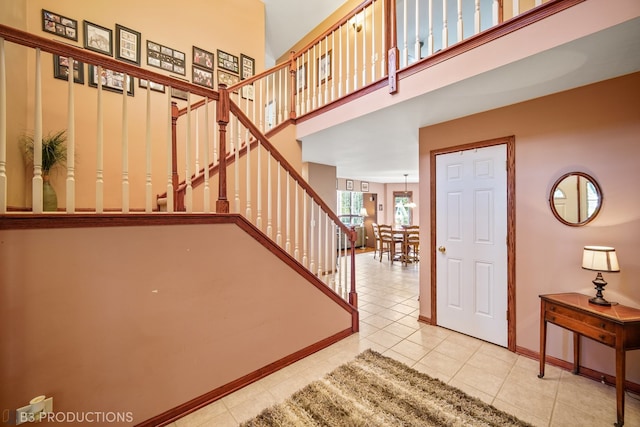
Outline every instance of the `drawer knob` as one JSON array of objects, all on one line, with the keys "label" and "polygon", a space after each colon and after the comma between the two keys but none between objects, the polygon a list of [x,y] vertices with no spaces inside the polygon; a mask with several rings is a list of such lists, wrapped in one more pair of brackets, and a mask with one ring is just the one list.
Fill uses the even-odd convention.
[{"label": "drawer knob", "polygon": [[602,329],[605,329],[606,328],[606,324],[604,323],[602,323],[601,326]]},{"label": "drawer knob", "polygon": [[600,340],[603,341],[605,340],[605,335],[599,335]]},{"label": "drawer knob", "polygon": [[550,310],[555,312],[556,311],[556,307],[554,306],[553,305],[550,309]]}]

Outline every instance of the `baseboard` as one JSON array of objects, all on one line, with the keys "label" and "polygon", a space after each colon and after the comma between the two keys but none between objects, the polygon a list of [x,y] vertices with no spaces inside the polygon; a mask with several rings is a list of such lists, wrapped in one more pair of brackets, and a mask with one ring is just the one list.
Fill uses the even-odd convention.
[{"label": "baseboard", "polygon": [[345,330],[296,352],[277,361],[263,367],[240,378],[213,390],[205,394],[156,416],[135,425],[137,427],[154,427],[167,425],[211,403],[279,370],[318,351],[327,347],[353,334],[352,328]]}]

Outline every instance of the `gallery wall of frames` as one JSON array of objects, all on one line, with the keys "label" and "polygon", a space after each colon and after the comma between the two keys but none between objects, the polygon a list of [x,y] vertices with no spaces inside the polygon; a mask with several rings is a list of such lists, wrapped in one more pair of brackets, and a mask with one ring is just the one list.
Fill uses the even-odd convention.
[{"label": "gallery wall of frames", "polygon": [[[154,41],[153,35],[144,40],[141,32],[116,23],[112,28],[100,23],[68,17],[50,10],[42,9],[42,30],[56,36],[82,43],[82,48],[113,57],[119,60],[140,66],[146,65],[166,72],[169,76],[179,78],[213,90],[219,84],[232,85],[255,74],[255,59],[242,53],[236,54],[217,48],[198,46],[192,46],[191,52],[185,52]],[[103,89],[121,93],[125,88],[130,96],[134,96],[134,78],[127,76],[126,84],[122,73],[104,69],[98,77],[98,68],[88,64],[86,80],[89,86],[97,88],[100,77]],[[54,77],[66,81],[71,73],[76,84],[85,84],[85,64],[76,61],[72,64],[65,58],[54,55],[53,59]],[[166,89],[164,85],[138,78],[138,87],[146,89],[148,85],[151,90],[165,93]],[[177,90],[172,90],[171,96],[177,99],[187,100],[187,93]]]}]

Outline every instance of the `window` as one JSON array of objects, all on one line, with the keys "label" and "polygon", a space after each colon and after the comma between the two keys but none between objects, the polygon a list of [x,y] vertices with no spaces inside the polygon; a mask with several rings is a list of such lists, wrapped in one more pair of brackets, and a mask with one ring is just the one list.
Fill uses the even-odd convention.
[{"label": "window", "polygon": [[337,191],[337,199],[338,205],[337,212],[338,216],[344,224],[349,226],[354,225],[363,225],[363,218],[360,214],[363,204],[363,193],[359,192],[341,191]]},{"label": "window", "polygon": [[396,226],[405,225],[412,225],[412,210],[411,206],[412,202],[412,192],[394,192],[394,221]]}]

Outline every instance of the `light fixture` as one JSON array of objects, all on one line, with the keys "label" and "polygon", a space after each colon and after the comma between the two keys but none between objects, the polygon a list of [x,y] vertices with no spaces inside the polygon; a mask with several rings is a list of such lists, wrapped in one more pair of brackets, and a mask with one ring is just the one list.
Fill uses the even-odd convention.
[{"label": "light fixture", "polygon": [[362,25],[363,20],[363,16],[359,14],[356,14],[350,21],[353,28],[356,32],[360,32],[362,29],[363,23]]},{"label": "light fixture", "polygon": [[366,208],[362,207],[360,211],[360,216],[364,217],[363,218],[363,219],[368,216],[368,214]]},{"label": "light fixture", "polygon": [[[396,206],[396,207],[400,207],[415,208],[416,204],[412,201],[410,201],[403,205],[401,201],[400,200]],[[405,187],[404,194],[406,198],[409,198],[409,193],[407,187],[407,180],[408,174],[404,174],[405,182]]]},{"label": "light fixture", "polygon": [[583,252],[582,269],[597,271],[596,279],[592,281],[595,286],[596,292],[596,296],[590,299],[589,302],[598,305],[609,306],[612,304],[604,299],[602,293],[607,283],[603,278],[602,272],[619,272],[620,270],[615,250],[613,247],[595,246],[585,246]]}]

